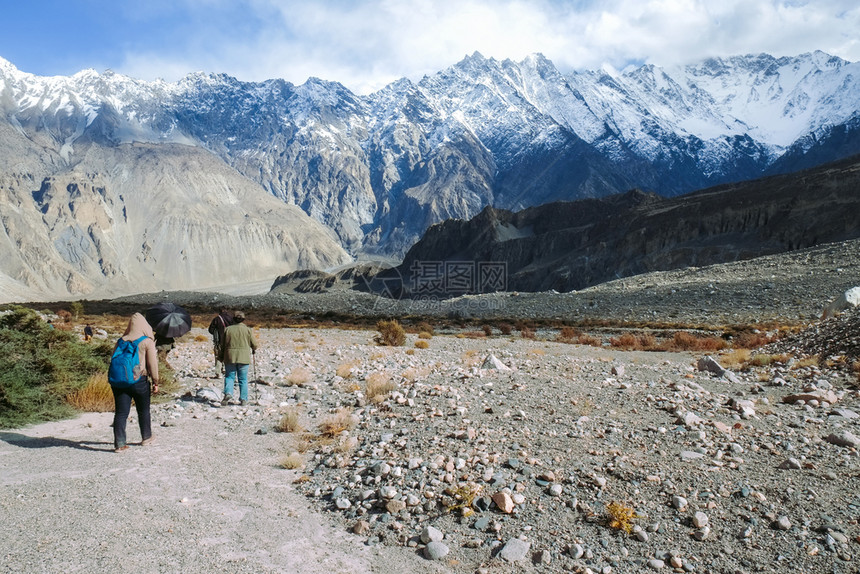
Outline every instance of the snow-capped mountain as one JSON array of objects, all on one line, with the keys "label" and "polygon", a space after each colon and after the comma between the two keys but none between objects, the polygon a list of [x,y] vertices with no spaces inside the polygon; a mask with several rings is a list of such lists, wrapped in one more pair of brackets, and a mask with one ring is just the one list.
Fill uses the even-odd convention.
[{"label": "snow-capped mountain", "polygon": [[86,168],[115,175],[115,165],[91,163],[95,149],[109,150],[145,144],[157,161],[161,150],[193,149],[209,155],[283,203],[296,206],[325,227],[352,254],[401,256],[429,225],[450,218],[471,218],[487,205],[514,210],[556,200],[603,196],[637,187],[670,196],[717,184],[804,167],[860,152],[860,65],[818,52],[780,59],[765,54],[706,60],[694,66],[664,68],[648,65],[622,73],[604,70],[563,74],[539,53],[519,62],[490,60],[477,53],[446,69],[416,82],[402,79],[369,96],[357,96],[340,84],[312,78],[299,87],[279,79],[250,84],[222,74],[193,73],[177,83],[141,81],[111,72],[83,71],[70,77],[39,77],[20,71],[0,57],[0,129],[16,136],[0,139],[0,181],[29,181],[38,188],[42,180]]}]

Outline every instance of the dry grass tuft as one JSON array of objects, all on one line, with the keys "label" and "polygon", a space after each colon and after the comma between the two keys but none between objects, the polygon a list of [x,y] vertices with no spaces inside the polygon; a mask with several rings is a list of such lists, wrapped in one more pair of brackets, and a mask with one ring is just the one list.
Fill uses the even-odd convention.
[{"label": "dry grass tuft", "polygon": [[300,414],[297,408],[292,407],[288,407],[283,414],[275,428],[278,432],[292,433],[301,431],[303,429],[300,423]]},{"label": "dry grass tuft", "polygon": [[747,365],[751,357],[751,351],[748,349],[734,349],[720,356],[720,364],[725,367],[731,369],[740,369]]},{"label": "dry grass tuft", "polygon": [[818,366],[820,362],[819,356],[811,356],[809,357],[805,357],[796,361],[792,366],[792,369],[797,369]]},{"label": "dry grass tuft", "polygon": [[426,349],[429,347],[429,343],[425,340],[418,340],[414,343],[415,348],[422,349]]},{"label": "dry grass tuft", "polygon": [[291,371],[291,373],[287,376],[286,381],[289,386],[303,385],[308,383],[312,378],[312,374],[306,369],[302,367],[297,367]]},{"label": "dry grass tuft", "polygon": [[498,328],[502,334],[503,335],[507,336],[511,335],[511,334],[513,330],[513,326],[509,324],[505,323],[503,323],[498,325]]},{"label": "dry grass tuft", "polygon": [[87,412],[109,412],[113,411],[115,406],[113,393],[107,379],[107,373],[98,373],[91,376],[85,386],[71,394],[66,398],[66,402],[71,406],[79,410]]},{"label": "dry grass tuft", "polygon": [[406,332],[397,320],[383,321],[378,322],[376,326],[379,333],[373,340],[378,344],[384,346],[402,346],[406,340]]},{"label": "dry grass tuft", "polygon": [[764,367],[775,363],[786,364],[790,359],[789,355],[785,354],[754,354],[749,361],[749,365],[757,367]]},{"label": "dry grass tuft", "polygon": [[303,454],[313,449],[314,443],[314,435],[312,434],[306,433],[296,440],[295,447],[298,452]]},{"label": "dry grass tuft", "polygon": [[[435,333],[434,327],[427,322],[422,321],[416,325],[416,329],[418,332],[420,338],[431,338]],[[425,337],[420,336],[423,334],[430,335]]]},{"label": "dry grass tuft", "polygon": [[534,330],[526,326],[520,327],[520,333],[522,338],[534,340],[536,337]]},{"label": "dry grass tuft", "polygon": [[204,342],[209,340],[209,338],[204,335],[200,334],[199,334],[195,336],[193,340],[196,342]]},{"label": "dry grass tuft", "polygon": [[335,447],[334,452],[343,455],[349,455],[357,449],[359,442],[356,437],[345,437],[344,439],[339,441]]},{"label": "dry grass tuft", "polygon": [[421,331],[417,334],[419,339],[427,340],[431,339],[433,336],[433,334],[429,332],[425,331]]},{"label": "dry grass tuft", "polygon": [[478,351],[474,349],[469,349],[463,353],[462,358],[464,364],[467,368],[479,365],[481,361],[481,357],[478,355]]},{"label": "dry grass tuft", "polygon": [[281,467],[288,470],[292,470],[304,468],[304,457],[298,452],[294,452],[282,458],[280,462]]},{"label": "dry grass tuft", "polygon": [[320,431],[323,437],[333,438],[339,435],[341,432],[350,430],[354,428],[356,424],[356,420],[352,415],[349,409],[341,407],[334,413],[330,415],[319,425]]},{"label": "dry grass tuft", "polygon": [[337,366],[336,371],[336,375],[342,378],[347,379],[353,375],[355,370],[358,365],[358,361],[351,361],[346,363],[343,363]]},{"label": "dry grass tuft", "polygon": [[614,529],[623,531],[628,534],[631,534],[633,529],[633,519],[638,518],[633,508],[614,501],[607,505],[607,510],[608,514],[607,521],[607,526]]},{"label": "dry grass tuft", "polygon": [[368,400],[376,404],[383,402],[396,387],[395,383],[390,380],[390,376],[384,372],[375,372],[368,375],[366,382],[366,395]]}]

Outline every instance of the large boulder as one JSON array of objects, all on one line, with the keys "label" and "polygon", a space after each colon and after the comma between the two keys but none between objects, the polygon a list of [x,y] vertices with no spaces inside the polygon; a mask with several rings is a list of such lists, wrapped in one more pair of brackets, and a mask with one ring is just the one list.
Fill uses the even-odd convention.
[{"label": "large boulder", "polygon": [[822,315],[822,320],[837,315],[847,309],[860,305],[860,286],[856,286],[848,290],[826,306]]}]

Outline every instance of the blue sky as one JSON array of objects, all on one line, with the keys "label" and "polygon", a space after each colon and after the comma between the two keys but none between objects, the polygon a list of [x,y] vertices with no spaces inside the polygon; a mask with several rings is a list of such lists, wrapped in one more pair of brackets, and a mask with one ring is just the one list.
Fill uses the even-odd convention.
[{"label": "blue sky", "polygon": [[0,55],[22,71],[39,75],[69,75],[86,68],[107,69],[146,80],[161,78],[172,82],[194,71],[222,72],[250,82],[279,77],[300,85],[310,76],[341,82],[357,93],[367,93],[403,76],[416,79],[451,65],[477,50],[487,57],[521,59],[531,53],[542,52],[564,71],[652,63],[666,66],[697,61],[705,57],[765,52],[778,56],[794,55],[819,49],[852,61],[860,61],[860,3],[855,0],[365,0],[28,0],[5,0],[0,11]]}]

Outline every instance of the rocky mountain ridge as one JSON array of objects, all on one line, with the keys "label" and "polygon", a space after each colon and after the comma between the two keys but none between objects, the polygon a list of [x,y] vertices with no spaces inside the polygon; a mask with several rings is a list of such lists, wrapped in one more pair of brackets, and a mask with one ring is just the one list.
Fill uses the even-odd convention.
[{"label": "rocky mountain ridge", "polygon": [[[745,260],[860,237],[860,199],[856,193],[860,180],[860,155],[804,172],[721,186],[669,199],[638,191],[601,198],[552,203],[515,212],[487,207],[470,221],[451,220],[432,226],[421,240],[411,248],[398,268],[379,274],[373,286],[393,290],[402,296],[446,298],[463,294],[510,290],[519,291],[575,291],[607,281],[654,271],[663,271]],[[496,268],[505,273],[501,284],[489,282],[482,272]]]},{"label": "rocky mountain ridge", "polygon": [[[416,82],[403,79],[374,94],[359,97],[340,84],[312,78],[298,87],[280,79],[250,84],[225,75],[194,73],[177,83],[141,81],[111,72],[84,71],[69,77],[40,77],[25,73],[0,58],[0,187],[3,191],[0,285],[15,299],[111,295],[142,289],[202,288],[275,277],[300,268],[328,269],[358,259],[401,258],[430,225],[449,219],[469,219],[488,206],[516,211],[554,201],[602,197],[637,188],[672,196],[716,183],[742,180],[857,153],[860,99],[856,83],[858,65],[817,52],[786,59],[762,55],[709,60],[696,66],[669,69],[647,66],[622,73],[606,71],[562,74],[544,56],[532,55],[521,62],[499,61],[475,53],[450,68]],[[113,209],[125,201],[127,218],[111,215],[80,224],[64,193],[44,192],[58,183],[76,189],[73,203],[99,205],[116,195]],[[233,234],[236,225],[214,225],[239,202],[249,220],[267,220],[250,238]],[[184,218],[156,224],[167,212],[140,208],[154,192]],[[215,269],[208,262],[230,260]]]},{"label": "rocky mountain ridge", "polygon": [[[552,201],[597,197],[639,188],[670,196],[721,183],[758,177],[768,170],[784,171],[809,161],[824,162],[858,152],[858,65],[818,52],[785,59],[762,54],[707,60],[695,66],[665,68],[649,65],[622,73],[602,70],[563,74],[539,53],[518,62],[500,61],[475,53],[447,69],[416,82],[402,79],[373,94],[359,97],[340,84],[312,78],[299,87],[279,79],[250,84],[222,74],[193,73],[177,83],[145,82],[110,72],[85,71],[68,78],[43,78],[20,72],[10,62],[0,61],[0,107],[7,122],[37,146],[57,153],[60,165],[73,165],[82,141],[108,146],[131,142],[176,143],[204,148],[284,202],[294,204],[334,231],[342,245],[354,254],[402,255],[429,225],[450,218],[471,218],[487,205],[516,210]],[[788,153],[791,165],[778,161]]]}]

